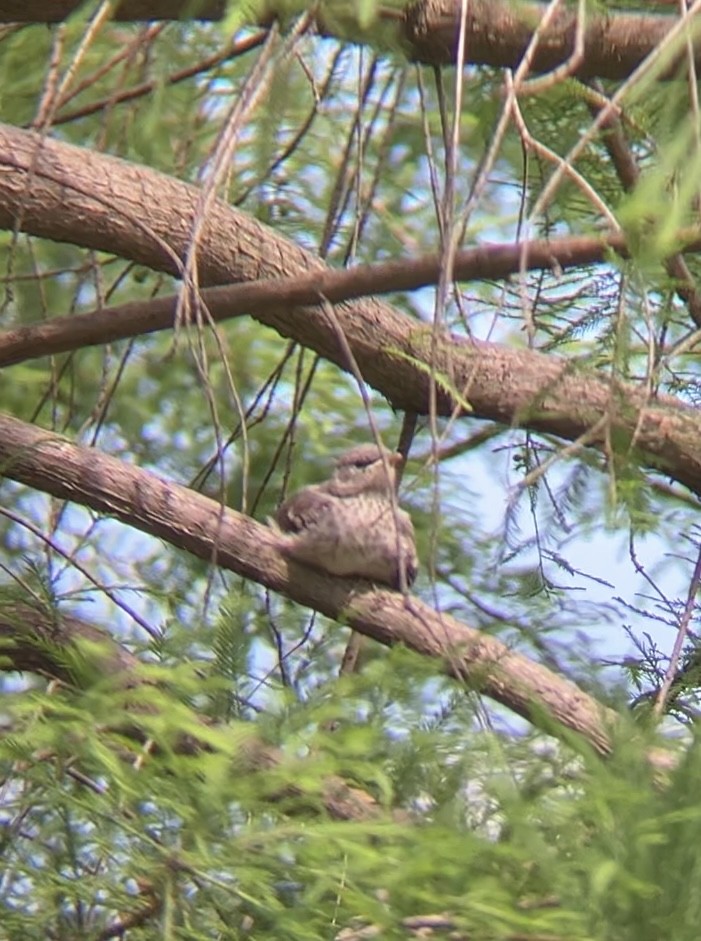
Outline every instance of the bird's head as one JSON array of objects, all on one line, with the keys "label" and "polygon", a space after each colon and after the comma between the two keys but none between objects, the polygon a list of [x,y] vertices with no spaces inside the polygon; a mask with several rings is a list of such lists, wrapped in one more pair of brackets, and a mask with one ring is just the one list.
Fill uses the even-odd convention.
[{"label": "bird's head", "polygon": [[354,447],[340,456],[336,462],[332,482],[343,495],[366,493],[379,493],[386,494],[396,487],[396,470],[403,460],[402,454],[379,447],[374,444],[365,444]]}]

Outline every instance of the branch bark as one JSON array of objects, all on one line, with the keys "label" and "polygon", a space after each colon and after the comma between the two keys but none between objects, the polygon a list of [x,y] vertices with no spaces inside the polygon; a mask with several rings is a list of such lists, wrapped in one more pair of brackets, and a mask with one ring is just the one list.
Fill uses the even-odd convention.
[{"label": "branch bark", "polygon": [[[426,415],[429,408],[432,376],[437,376],[437,408],[440,415],[451,415],[457,403],[451,389],[469,400],[473,416],[576,440],[588,435],[587,445],[600,447],[609,439],[621,452],[635,451],[642,463],[661,471],[701,495],[701,418],[698,411],[669,395],[648,400],[643,391],[587,368],[578,361],[446,335],[432,345],[429,328],[375,298],[336,304],[335,315],[365,380],[387,398],[394,408]],[[186,253],[200,198],[199,189],[152,170],[0,124],[0,226],[111,253],[177,276]],[[328,270],[316,257],[231,206],[217,200],[209,209],[199,243],[198,281],[202,285],[308,276],[322,280]],[[293,338],[346,370],[350,368],[335,329],[323,306],[302,306],[283,291],[258,309],[254,317],[284,336]],[[522,245],[477,249],[473,259],[476,272],[489,252],[503,269],[520,261]],[[546,267],[553,263],[547,243],[533,243],[525,256]],[[227,293],[213,295],[212,305],[226,304]],[[603,238],[594,247],[602,253],[607,242]]]},{"label": "branch bark", "polygon": [[[584,55],[573,74],[583,78],[597,77],[612,79],[625,79],[663,42],[676,22],[676,17],[662,14],[607,11],[599,14],[589,12],[584,28]],[[516,68],[546,10],[545,4],[499,0],[471,0],[467,7],[465,42],[469,63],[504,68]],[[418,0],[403,11],[379,8],[379,19],[395,26],[394,42],[401,42],[409,59],[438,67],[455,64],[457,41],[462,5],[460,0]],[[115,20],[221,19],[227,9],[224,0],[202,0],[198,3],[181,0],[122,0],[115,6]],[[568,61],[575,47],[576,9],[564,5],[541,35],[532,63],[532,72],[548,72]],[[0,22],[60,22],[78,8],[80,0],[0,0]],[[276,4],[271,2],[258,24],[269,25],[276,15]],[[340,37],[324,22],[323,13],[318,15],[317,28],[322,35]],[[701,44],[696,40],[693,45],[697,71],[701,66]],[[354,29],[363,42],[376,39],[376,24],[372,25],[375,36]],[[665,65],[665,76],[672,75],[679,59]]]},{"label": "branch bark", "polygon": [[439,662],[441,669],[553,734],[559,724],[582,735],[602,755],[611,749],[608,727],[617,717],[573,684],[493,639],[445,614],[439,613],[415,598],[406,599],[399,593],[375,590],[367,583],[333,578],[284,560],[275,547],[274,534],[266,527],[195,492],[89,448],[78,447],[66,439],[10,417],[0,415],[0,468],[6,477],[56,496],[88,506],[254,581],[341,622],[387,646],[400,644]]},{"label": "branch bark", "polygon": [[[581,78],[625,79],[663,42],[677,21],[677,17],[647,13],[610,12],[588,15],[584,24],[584,49],[581,62],[571,73]],[[497,0],[469,0],[465,27],[465,45],[469,63],[516,69],[546,11],[546,4]],[[438,66],[455,64],[462,3],[458,0],[419,0],[408,8],[406,29],[411,56],[419,61]],[[531,65],[533,72],[550,72],[573,56],[577,26],[577,7],[562,5],[540,37]],[[696,41],[693,50],[697,67],[701,64],[701,45]],[[670,77],[678,63],[678,59],[666,64],[665,75]]]}]

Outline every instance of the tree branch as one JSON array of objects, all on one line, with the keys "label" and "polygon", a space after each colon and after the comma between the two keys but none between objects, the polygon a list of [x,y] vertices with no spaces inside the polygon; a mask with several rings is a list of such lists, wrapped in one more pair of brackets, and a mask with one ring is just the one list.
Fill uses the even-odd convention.
[{"label": "tree branch", "polygon": [[617,717],[573,684],[493,639],[414,598],[407,600],[399,593],[373,589],[368,583],[332,578],[285,560],[276,549],[274,534],[266,527],[195,492],[89,448],[78,447],[66,439],[10,417],[0,415],[0,467],[4,476],[53,495],[88,506],[254,581],[301,604],[315,609],[388,646],[399,644],[439,661],[443,670],[553,734],[558,723],[582,735],[602,755],[611,749],[607,727]]},{"label": "tree branch", "polygon": [[[450,389],[469,400],[473,416],[576,440],[606,418],[601,434],[589,436],[587,446],[601,446],[608,439],[622,452],[634,450],[642,463],[661,471],[701,495],[701,415],[675,397],[660,395],[648,401],[643,391],[589,369],[574,360],[449,336],[432,344],[429,329],[382,301],[369,298],[335,306],[335,315],[364,378],[398,409],[425,415],[429,410],[431,375],[438,376],[437,405],[439,415],[451,415],[457,402]],[[155,171],[85,149],[54,141],[0,124],[0,226],[119,255],[157,270],[177,275],[186,254],[200,196],[198,189]],[[318,289],[329,270],[313,255],[220,200],[211,204],[199,242],[198,280],[202,285],[310,275]],[[322,305],[304,307],[290,301],[289,284],[275,299],[268,298],[255,315],[256,319],[348,370],[345,353]],[[490,256],[492,270],[508,270],[521,256],[522,245],[476,249],[471,259],[476,273]],[[549,242],[539,242],[527,247],[526,257],[543,266],[553,264]],[[239,287],[240,296],[255,303],[258,285]],[[211,296],[213,306],[228,303],[227,291]],[[604,237],[587,247],[600,254],[606,249]],[[164,299],[161,314],[172,317],[172,300]],[[574,244],[563,242],[562,259]]]},{"label": "tree branch", "polygon": [[[205,289],[199,292],[197,299],[212,320],[219,322],[246,314],[268,324],[266,317],[285,307],[319,305],[322,299],[336,303],[393,292],[414,290],[438,284],[442,262],[441,255],[427,255],[343,269],[326,269],[307,275],[269,279]],[[12,365],[30,359],[72,351],[92,345],[99,345],[173,328],[180,299],[179,295],[171,295],[57,318],[0,332],[0,366]],[[571,236],[509,244],[487,244],[456,252],[453,261],[453,276],[456,281],[463,281],[506,278],[521,271],[554,268],[565,270],[608,261],[613,251],[622,257],[629,256],[625,238],[620,232],[597,236]],[[701,250],[701,229],[692,228],[678,233],[676,241],[686,251]],[[460,345],[465,339],[446,334],[446,340]],[[314,312],[315,323],[324,311]],[[276,320],[270,325],[282,330]]]},{"label": "tree branch", "polygon": [[[664,41],[678,19],[674,16],[651,13],[607,12],[590,12],[584,25],[584,52],[582,60],[573,73],[582,78],[625,79]],[[516,69],[546,9],[545,4],[499,0],[471,0],[467,7],[465,42],[469,64]],[[403,10],[378,7],[378,22],[394,29],[388,43],[401,43],[409,59],[439,67],[455,64],[457,41],[462,5],[461,0],[418,0]],[[161,19],[220,19],[227,9],[224,0],[121,0],[116,6],[114,18],[121,21],[149,21]],[[568,61],[575,48],[576,10],[564,4],[541,35],[531,66],[533,72],[549,72]],[[61,22],[79,7],[79,0],[0,0],[0,22]],[[353,37],[362,42],[377,41],[378,23],[374,22],[368,31],[352,26]],[[339,38],[337,22],[331,25],[324,22],[323,9],[317,16],[317,28],[322,35]],[[256,25],[268,26],[276,17],[276,4],[271,2]],[[681,55],[665,65],[664,77],[672,76],[681,59]],[[696,38],[694,47],[697,69],[701,66],[701,45]],[[352,24],[351,4],[347,14],[348,25]],[[282,13],[289,16],[289,8],[280,4]]]},{"label": "tree branch", "polygon": [[[592,13],[590,8],[584,26],[584,50],[581,63],[572,73],[581,78],[625,79],[665,40],[679,18],[651,13],[606,12]],[[469,63],[516,69],[546,10],[546,4],[500,0],[471,0],[467,6],[465,41]],[[435,66],[454,65],[462,5],[461,0],[418,0],[407,9],[406,28],[410,57]],[[563,3],[542,34],[531,63],[531,71],[550,72],[565,62],[573,55],[577,25],[577,8]],[[665,77],[671,77],[685,51],[680,47],[678,57],[665,64]],[[701,45],[697,39],[694,47],[697,66],[701,64]]]}]

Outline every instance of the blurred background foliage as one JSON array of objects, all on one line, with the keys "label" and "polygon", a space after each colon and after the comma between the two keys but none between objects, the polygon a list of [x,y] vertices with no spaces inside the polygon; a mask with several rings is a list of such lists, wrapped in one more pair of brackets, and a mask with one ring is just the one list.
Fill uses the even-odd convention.
[{"label": "blurred background foliage", "polygon": [[[455,938],[697,938],[699,917],[696,884],[696,690],[691,689],[664,728],[690,745],[682,766],[661,788],[642,758],[648,731],[643,719],[631,720],[609,765],[554,742],[403,651],[366,646],[357,675],[337,677],[348,632],[334,623],[120,524],[5,481],[0,526],[1,563],[7,581],[30,587],[56,609],[102,625],[139,657],[145,675],[130,686],[98,672],[80,690],[4,673],[0,747],[0,938],[344,938],[413,936],[409,918],[441,915]],[[416,524],[422,569],[416,593],[576,681],[618,708],[655,690],[666,668],[697,551],[696,503],[624,455],[567,451],[559,440],[471,419],[420,423],[401,491]],[[634,83],[624,102],[628,146],[644,172],[639,188],[627,194],[599,137],[575,164],[601,203],[568,178],[545,206],[538,203],[555,165],[592,128],[592,89],[570,78],[519,101],[532,146],[514,123],[496,140],[504,100],[502,72],[473,66],[464,71],[451,224],[462,227],[464,244],[600,230],[603,205],[630,233],[650,233],[630,262],[452,286],[440,315],[453,333],[572,357],[609,377],[653,386],[698,404],[697,350],[678,346],[696,330],[661,263],[674,229],[690,221],[699,178],[698,116],[685,81]],[[339,451],[370,438],[369,419],[353,378],[244,317],[217,326],[217,336],[164,333],[14,365],[0,373],[2,409],[201,491],[263,521],[287,493],[325,477]],[[236,148],[217,189],[219,196],[337,266],[437,251],[456,75],[408,64],[401,54],[308,34],[296,39],[240,128]],[[216,148],[266,46],[284,41],[254,28],[195,23],[89,25],[97,6],[87,4],[62,26],[5,26],[0,29],[0,119],[202,184],[210,178]],[[174,280],[121,259],[15,233],[2,233],[2,329],[173,292]],[[334,774],[372,797],[374,813],[343,821],[329,815],[323,792]],[[434,290],[387,298],[423,325],[434,317]],[[370,410],[387,444],[396,445],[402,420],[372,391]],[[244,758],[252,738],[275,750],[275,760],[252,767]],[[205,743],[192,751],[180,747],[186,735]],[[360,12],[372,23],[379,10],[371,3]]]}]

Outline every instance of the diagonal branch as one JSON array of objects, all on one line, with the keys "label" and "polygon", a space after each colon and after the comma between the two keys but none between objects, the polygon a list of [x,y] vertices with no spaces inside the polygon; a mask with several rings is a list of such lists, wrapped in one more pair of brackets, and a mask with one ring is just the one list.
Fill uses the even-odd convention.
[{"label": "diagonal branch", "polygon": [[616,716],[573,684],[493,639],[412,597],[408,602],[400,593],[374,590],[367,583],[332,578],[286,561],[275,548],[275,537],[268,528],[202,495],[92,449],[76,446],[66,439],[10,417],[0,416],[0,468],[6,477],[58,497],[83,504],[166,541],[197,556],[243,576],[340,621],[387,646],[401,644],[438,662],[442,670],[552,733],[559,724],[582,735],[602,755],[611,749],[607,726],[614,724]]},{"label": "diagonal branch", "polygon": [[[458,400],[468,398],[474,417],[520,426],[572,440],[582,438],[605,417],[607,427],[588,444],[601,447],[607,439],[624,453],[634,449],[640,460],[701,494],[701,418],[698,411],[669,395],[647,400],[643,391],[586,368],[581,362],[447,335],[432,343],[429,328],[374,297],[338,304],[334,311],[363,377],[398,409],[426,415],[431,399],[431,376],[438,376],[437,413],[450,416]],[[200,190],[144,167],[0,124],[0,227],[19,229],[32,234],[116,254],[176,276],[188,247]],[[318,276],[317,288],[329,269],[315,256],[222,201],[212,203],[199,240],[199,280],[202,285],[291,277]],[[260,306],[254,317],[284,336],[292,338],[345,369],[349,368],[334,327],[322,306],[302,306],[284,292]],[[500,246],[493,254],[504,269],[513,263],[522,247]],[[553,264],[547,243],[535,243],[528,249],[545,267]],[[473,260],[477,271],[491,249],[477,249]],[[227,301],[226,291],[212,298],[213,306]],[[606,239],[593,246],[600,253],[605,250]],[[256,285],[247,286],[254,296]]]}]

